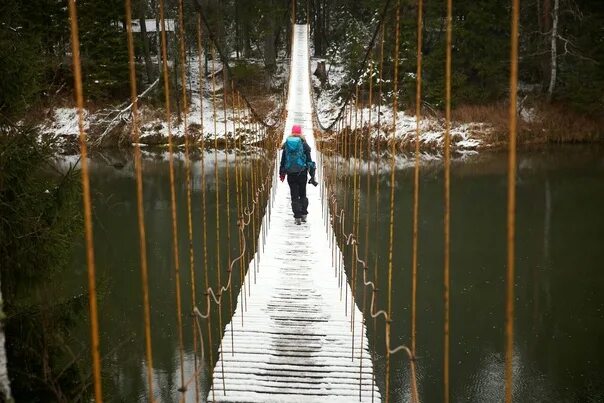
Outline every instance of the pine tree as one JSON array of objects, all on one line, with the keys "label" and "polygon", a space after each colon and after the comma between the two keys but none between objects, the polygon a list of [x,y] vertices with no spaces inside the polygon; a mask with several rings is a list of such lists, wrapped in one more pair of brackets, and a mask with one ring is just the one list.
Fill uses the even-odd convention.
[{"label": "pine tree", "polygon": [[84,89],[87,97],[95,99],[121,99],[128,96],[128,64],[126,36],[122,23],[124,18],[124,6],[122,0],[108,0],[100,2],[93,0],[78,1],[83,75],[84,73]]}]

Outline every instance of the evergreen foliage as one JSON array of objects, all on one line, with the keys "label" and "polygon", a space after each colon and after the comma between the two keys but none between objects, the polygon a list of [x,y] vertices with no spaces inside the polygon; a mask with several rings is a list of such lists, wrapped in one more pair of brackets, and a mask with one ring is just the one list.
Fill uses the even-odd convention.
[{"label": "evergreen foliage", "polygon": [[62,174],[54,168],[53,158],[54,152],[51,144],[38,142],[32,129],[8,126],[0,129],[0,245],[0,271],[4,301],[6,343],[9,375],[16,401],[36,402],[85,400],[88,382],[80,369],[82,352],[70,350],[70,330],[76,320],[81,320],[86,301],[82,295],[63,301],[56,297],[61,294],[64,273],[70,262],[75,231],[82,227],[78,212],[80,204],[79,177],[73,168]]},{"label": "evergreen foliage", "polygon": [[[456,105],[495,103],[508,97],[509,63],[510,2],[506,0],[455,0],[453,5],[453,101]],[[604,21],[604,3],[592,0],[560,0],[557,46],[557,75],[552,100],[592,114],[600,114],[604,107],[604,67],[604,43],[602,32]],[[327,49],[324,54],[329,60],[344,64],[350,85],[358,74],[360,57],[368,43],[385,1],[368,0],[357,2],[338,0],[326,4],[321,0],[311,1],[314,11],[330,13],[328,19],[333,22],[325,28],[315,25],[310,28],[326,42],[318,47],[315,37],[315,49]],[[529,88],[535,98],[545,98],[550,79],[551,61],[551,37],[554,0],[531,0],[522,3],[520,42],[520,76],[522,92]],[[442,107],[444,96],[444,74],[446,30],[446,2],[424,2],[422,92],[424,102],[438,108]],[[417,7],[415,1],[402,0],[401,5],[401,19],[399,65],[399,97],[402,108],[410,108],[414,105],[417,43],[416,25]],[[392,1],[385,18],[384,72],[386,101],[391,99],[394,42],[395,7],[396,1]],[[379,39],[373,50],[373,59],[379,58]],[[319,16],[310,20],[322,21],[325,17]]]},{"label": "evergreen foliage", "polygon": [[0,15],[2,19],[0,26],[0,75],[0,112],[11,114],[21,112],[39,98],[60,85],[63,71],[60,67],[62,61],[65,57],[65,50],[64,45],[68,27],[63,18],[65,14],[61,2],[46,0],[33,0],[25,2],[16,0],[4,0],[0,6]]},{"label": "evergreen foliage", "polygon": [[118,24],[124,20],[124,0],[106,0],[102,1],[90,0],[78,1],[82,63],[85,95],[93,99],[120,99],[128,96],[128,68],[127,39],[124,29]]}]

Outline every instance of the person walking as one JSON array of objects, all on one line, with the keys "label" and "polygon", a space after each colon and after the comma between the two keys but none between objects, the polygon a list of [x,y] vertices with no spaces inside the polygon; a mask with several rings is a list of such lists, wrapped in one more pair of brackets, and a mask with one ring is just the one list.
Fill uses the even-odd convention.
[{"label": "person walking", "polygon": [[315,185],[319,184],[315,181],[316,164],[312,160],[310,147],[307,143],[302,135],[302,130],[300,125],[293,125],[291,135],[288,136],[282,147],[282,155],[279,173],[280,179],[283,183],[287,175],[287,181],[290,188],[292,210],[297,226],[305,222],[308,214],[308,199],[306,195],[307,174],[311,174],[308,183]]}]

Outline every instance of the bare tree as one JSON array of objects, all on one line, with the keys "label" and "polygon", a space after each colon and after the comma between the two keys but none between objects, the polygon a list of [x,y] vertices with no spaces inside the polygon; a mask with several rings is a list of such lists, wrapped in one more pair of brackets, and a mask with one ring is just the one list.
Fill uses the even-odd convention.
[{"label": "bare tree", "polygon": [[550,80],[549,84],[547,97],[549,102],[551,101],[555,88],[557,72],[557,45],[558,33],[559,11],[559,0],[554,0],[554,7],[552,15],[551,43],[550,54],[551,58],[550,69]]}]

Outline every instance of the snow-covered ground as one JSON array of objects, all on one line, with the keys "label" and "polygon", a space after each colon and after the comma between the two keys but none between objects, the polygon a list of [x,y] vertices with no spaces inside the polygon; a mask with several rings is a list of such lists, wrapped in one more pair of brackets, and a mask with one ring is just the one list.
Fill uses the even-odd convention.
[{"label": "snow-covered ground", "polygon": [[[345,100],[338,93],[338,89],[347,81],[342,67],[322,59],[311,59],[311,72],[315,71],[319,61],[325,61],[328,74],[328,81],[319,95],[315,97],[315,105],[318,119],[324,127],[328,126],[336,119]],[[391,105],[381,105],[379,115],[377,105],[372,108],[361,108],[353,118],[346,121],[350,123],[351,130],[371,127],[370,135],[374,141],[389,141],[392,137],[394,118]],[[484,144],[482,138],[493,130],[492,126],[486,123],[459,123],[453,122],[450,132],[453,150],[475,150]],[[445,120],[428,117],[422,117],[419,125],[420,133],[420,147],[433,150],[443,147],[445,134]],[[409,145],[415,142],[416,130],[417,125],[415,116],[399,111],[396,115],[396,139],[400,144]],[[313,75],[312,79],[314,90],[316,95],[321,84],[318,78]]]},{"label": "snow-covered ground", "polygon": [[[53,117],[42,125],[42,132],[46,134],[51,134],[57,136],[77,136],[79,133],[77,108],[60,107],[55,109],[53,112]],[[85,130],[89,130],[90,124],[88,117],[88,111],[84,111]]]},{"label": "snow-covered ground", "polygon": [[[209,74],[205,78],[202,92],[199,83],[200,78],[198,58],[189,59],[187,81],[190,93],[190,103],[186,121],[190,133],[198,137],[202,133],[204,138],[211,143],[213,139],[234,139],[245,134],[245,142],[254,142],[253,137],[243,131],[243,124],[251,121],[252,115],[244,109],[233,111],[231,101],[227,99],[227,109],[223,109],[221,62],[208,63]],[[335,120],[344,101],[338,90],[347,80],[343,67],[321,59],[311,59],[311,73],[315,71],[318,61],[325,61],[328,74],[328,83],[320,90],[321,84],[316,76],[311,75],[315,107],[319,122],[325,127]],[[392,140],[393,115],[391,105],[382,105],[378,116],[377,107],[359,109],[356,118],[349,120],[352,129],[371,127],[370,136],[374,142],[384,142]],[[78,134],[78,124],[76,108],[60,107],[53,110],[50,117],[40,125],[42,135],[53,137],[64,143],[76,143]],[[146,107],[143,99],[140,111],[141,144],[150,145],[167,144],[168,126],[164,113],[159,109]],[[451,130],[452,146],[455,151],[474,150],[486,145],[483,139],[494,129],[487,123],[453,123]],[[85,126],[92,138],[101,135],[111,126],[124,136],[128,136],[128,126],[123,123],[129,118],[129,111],[118,115],[119,108],[106,109],[93,113],[85,113]],[[423,117],[420,123],[420,145],[423,150],[438,150],[443,147],[445,130],[443,118]],[[396,116],[396,140],[404,148],[412,148],[416,134],[416,118],[400,110]],[[178,120],[174,117],[171,122],[172,135],[177,143],[181,143],[185,132],[185,119]],[[289,73],[287,66],[288,60],[280,60],[275,86],[286,80]],[[277,114],[281,106],[279,96],[273,95],[271,102],[278,106],[267,119],[267,123],[272,124],[277,120]],[[534,118],[532,111],[528,111],[522,116],[526,121]],[[213,93],[212,73],[217,74]]]},{"label": "snow-covered ground", "polygon": [[[199,63],[197,58],[191,58],[188,63],[187,83],[190,96],[188,114],[179,121],[175,116],[171,120],[171,130],[176,142],[180,144],[185,132],[185,120],[190,133],[198,137],[202,133],[207,142],[216,139],[236,139],[243,135],[243,144],[255,141],[253,133],[246,132],[243,125],[252,121],[253,115],[242,103],[241,108],[233,111],[231,98],[227,97],[226,111],[224,107],[223,94],[222,64],[218,62],[208,62],[209,73],[205,78],[202,90],[200,91]],[[110,129],[115,130],[124,135],[128,135],[129,126],[124,124],[131,118],[127,103],[113,108],[106,108],[94,113],[85,112],[85,128],[92,138],[103,136]],[[60,107],[53,110],[50,117],[40,124],[39,128],[42,136],[54,138],[65,144],[76,142],[79,133],[77,108]],[[164,113],[159,109],[147,107],[142,99],[140,111],[140,143],[144,145],[153,145],[166,144],[168,140],[168,124]],[[282,102],[277,95],[272,95],[270,101],[277,106],[264,121],[270,125],[274,124]],[[278,67],[278,74],[275,80],[275,85],[283,81],[288,75],[284,60]],[[176,111],[176,105],[172,105],[172,113]],[[212,74],[216,75],[214,84],[212,80]],[[139,88],[139,93],[144,92],[145,88]]]}]

